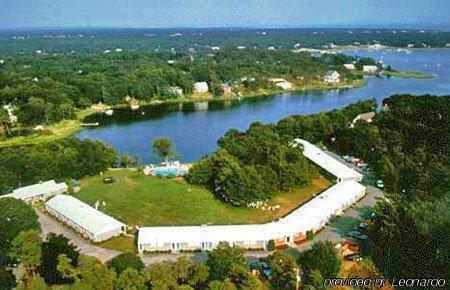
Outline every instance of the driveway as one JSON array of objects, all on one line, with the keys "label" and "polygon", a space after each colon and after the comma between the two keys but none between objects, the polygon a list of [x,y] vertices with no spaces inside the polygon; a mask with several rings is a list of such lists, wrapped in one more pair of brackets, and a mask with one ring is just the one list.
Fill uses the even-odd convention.
[{"label": "driveway", "polygon": [[[361,213],[375,205],[377,198],[383,197],[383,192],[377,188],[370,186],[366,186],[366,195],[351,207],[344,212],[343,214],[330,224],[314,235],[314,239],[293,248],[300,252],[310,249],[313,244],[320,241],[329,241],[336,243],[343,239],[342,235],[350,230],[359,219]],[[202,252],[196,253],[187,253],[165,254],[139,254],[144,263],[148,266],[154,263],[165,261],[174,261],[180,257],[189,257],[197,261],[206,261],[208,253]],[[257,260],[260,258],[269,256],[272,253],[265,251],[247,251],[245,255],[250,263]]]},{"label": "driveway", "polygon": [[52,232],[56,234],[61,234],[68,238],[71,243],[77,246],[78,250],[83,254],[95,257],[104,263],[109,260],[120,254],[121,252],[113,250],[105,249],[94,245],[90,243],[82,238],[76,233],[70,229],[64,226],[48,215],[37,208],[33,208],[38,216],[38,219],[41,225],[41,235],[44,240],[48,233]]}]

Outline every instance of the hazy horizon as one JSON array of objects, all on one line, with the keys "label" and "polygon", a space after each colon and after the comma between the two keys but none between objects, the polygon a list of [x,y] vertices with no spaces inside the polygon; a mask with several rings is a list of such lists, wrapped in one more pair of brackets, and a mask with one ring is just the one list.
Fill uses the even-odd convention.
[{"label": "hazy horizon", "polygon": [[49,0],[5,0],[0,11],[0,29],[30,29],[85,28],[136,28],[147,29],[170,28],[335,28],[378,28],[431,29],[450,30],[450,6],[447,0],[431,0],[427,1],[417,0],[345,0],[339,1],[317,0],[249,0],[245,1],[233,0],[224,1],[214,0],[150,0],[80,0],[76,1],[64,0],[55,1]]}]

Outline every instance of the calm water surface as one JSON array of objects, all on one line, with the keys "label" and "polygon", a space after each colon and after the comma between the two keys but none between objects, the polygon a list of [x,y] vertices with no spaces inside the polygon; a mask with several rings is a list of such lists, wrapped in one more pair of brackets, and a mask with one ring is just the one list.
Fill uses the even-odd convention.
[{"label": "calm water surface", "polygon": [[77,136],[83,139],[87,138],[103,141],[116,148],[119,154],[127,154],[139,157],[143,163],[155,163],[159,161],[151,152],[151,145],[155,137],[165,136],[173,140],[177,151],[181,153],[180,161],[191,162],[215,150],[217,141],[228,129],[233,128],[244,130],[253,122],[272,123],[290,115],[299,114],[308,114],[340,108],[357,101],[374,98],[379,102],[383,99],[393,94],[407,93],[416,94],[450,94],[450,49],[446,50],[423,50],[413,51],[408,54],[404,52],[358,51],[347,51],[349,55],[368,56],[383,61],[398,70],[418,71],[432,74],[436,77],[429,79],[406,79],[379,77],[366,78],[366,87],[347,90],[321,91],[307,92],[299,94],[281,94],[271,98],[267,98],[257,101],[243,101],[239,104],[220,110],[201,110],[193,112],[171,112],[160,118],[151,118],[139,121],[109,125],[80,131]]}]

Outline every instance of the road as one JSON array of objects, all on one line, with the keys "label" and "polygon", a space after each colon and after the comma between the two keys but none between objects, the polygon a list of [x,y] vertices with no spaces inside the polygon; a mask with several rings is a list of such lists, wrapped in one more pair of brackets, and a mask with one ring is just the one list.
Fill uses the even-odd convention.
[{"label": "road", "polygon": [[[383,192],[377,188],[368,185],[365,197],[360,200],[347,210],[331,224],[325,227],[314,236],[313,240],[307,242],[293,248],[301,252],[307,250],[315,243],[321,241],[330,241],[334,243],[343,240],[342,233],[347,231],[339,227],[340,224],[354,224],[355,219],[359,219],[361,211],[369,207],[374,207],[377,198],[383,197]],[[187,253],[165,254],[140,254],[141,258],[147,266],[148,266],[154,263],[165,261],[174,261],[180,257],[190,257],[198,261],[205,261],[207,258],[207,253],[203,252],[199,252],[197,253]],[[260,258],[268,256],[271,253],[264,251],[246,251],[246,256],[249,261],[255,261]]]},{"label": "road", "polygon": [[52,232],[57,234],[61,234],[68,238],[71,243],[77,246],[78,250],[83,254],[95,257],[104,263],[105,262],[120,254],[121,252],[102,248],[94,245],[85,240],[73,231],[70,229],[64,226],[48,215],[40,210],[36,208],[34,208],[42,228],[41,235],[44,240],[48,233]]}]

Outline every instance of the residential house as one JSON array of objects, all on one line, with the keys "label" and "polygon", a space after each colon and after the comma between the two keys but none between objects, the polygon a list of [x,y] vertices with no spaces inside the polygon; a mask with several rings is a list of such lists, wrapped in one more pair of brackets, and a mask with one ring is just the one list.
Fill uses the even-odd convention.
[{"label": "residential house", "polygon": [[353,119],[351,124],[350,127],[351,128],[353,128],[356,122],[360,120],[368,123],[372,123],[373,119],[375,116],[375,112],[367,112],[358,115]]},{"label": "residential house", "polygon": [[327,72],[324,77],[324,82],[330,84],[336,84],[340,82],[340,74],[336,71],[331,71],[331,70]]},{"label": "residential house", "polygon": [[374,73],[378,71],[378,66],[374,65],[364,65],[363,67],[363,71],[366,72],[370,73]]},{"label": "residential house", "polygon": [[350,70],[354,70],[356,69],[354,64],[352,63],[348,63],[350,64],[345,64],[343,65],[345,69]]},{"label": "residential house", "polygon": [[209,88],[207,82],[203,82],[198,82],[194,83],[194,92],[197,93],[205,93],[209,91]]}]

